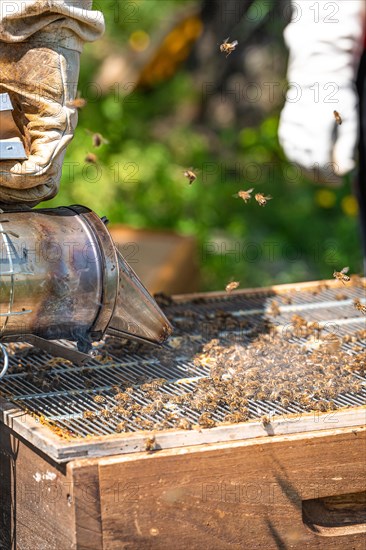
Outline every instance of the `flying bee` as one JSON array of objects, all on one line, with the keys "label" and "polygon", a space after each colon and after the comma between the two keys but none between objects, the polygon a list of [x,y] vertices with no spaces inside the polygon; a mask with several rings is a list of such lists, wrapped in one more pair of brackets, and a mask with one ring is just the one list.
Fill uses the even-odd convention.
[{"label": "flying bee", "polygon": [[261,193],[257,193],[255,196],[255,200],[257,201],[260,206],[265,206],[267,203],[267,201],[272,199],[272,197],[270,195],[266,196],[265,195]]},{"label": "flying bee", "polygon": [[98,157],[93,153],[88,153],[85,158],[85,162],[89,164],[97,164],[98,162]]},{"label": "flying bee", "polygon": [[345,284],[345,283],[350,281],[350,278],[347,274],[349,270],[349,267],[344,267],[340,272],[336,271],[333,272],[333,277],[338,280]]},{"label": "flying bee", "polygon": [[145,441],[145,449],[147,452],[151,452],[155,450],[156,450],[156,441],[155,436],[150,436],[152,437],[148,437]]},{"label": "flying bee", "polygon": [[104,144],[109,144],[109,141],[104,138],[102,134],[98,133],[94,133],[89,130],[86,130],[87,133],[91,135],[92,135],[92,142],[94,147],[97,148],[101,147]]},{"label": "flying bee", "polygon": [[85,107],[87,103],[87,100],[83,98],[79,97],[78,97],[73,100],[68,101],[67,103],[67,107],[79,109],[81,109]]},{"label": "flying bee", "polygon": [[190,185],[197,179],[197,175],[194,172],[192,167],[184,171],[184,175],[189,181],[189,185]]},{"label": "flying bee", "polygon": [[231,292],[239,287],[240,283],[238,282],[233,281],[233,282],[228,283],[225,288],[225,289],[227,293],[231,293]]},{"label": "flying bee", "polygon": [[226,57],[227,57],[234,51],[235,51],[237,44],[238,46],[238,41],[236,40],[230,43],[229,40],[229,36],[220,46],[220,51],[227,54]]},{"label": "flying bee", "polygon": [[337,124],[340,125],[342,124],[342,119],[338,111],[334,110],[333,112],[334,116],[335,119]]},{"label": "flying bee", "polygon": [[364,305],[360,302],[361,301],[357,299],[355,300],[354,301],[354,307],[359,311],[365,315],[366,315],[366,305]]},{"label": "flying bee", "polygon": [[251,193],[252,193],[254,189],[252,188],[245,191],[241,190],[237,193],[232,196],[235,198],[241,198],[246,204],[251,198]]}]

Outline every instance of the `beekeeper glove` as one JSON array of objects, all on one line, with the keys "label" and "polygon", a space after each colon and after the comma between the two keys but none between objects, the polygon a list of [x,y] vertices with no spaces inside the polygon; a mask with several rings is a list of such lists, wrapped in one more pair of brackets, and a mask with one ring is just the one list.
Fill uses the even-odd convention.
[{"label": "beekeeper glove", "polygon": [[[335,2],[320,1],[313,3],[306,0],[292,1],[293,10],[291,23],[285,29],[285,41],[289,49],[288,77],[289,87],[285,104],[280,118],[279,133],[279,140],[289,160],[301,166],[309,176],[316,180],[337,184],[342,176],[354,168],[356,147],[358,136],[358,101],[355,83],[359,61],[362,51],[365,16],[365,0],[339,0]],[[340,120],[334,110],[341,116]]]},{"label": "beekeeper glove", "polygon": [[33,206],[41,201],[52,198],[58,192],[65,150],[72,138],[77,122],[77,111],[72,102],[76,95],[80,61],[80,52],[85,41],[96,40],[104,31],[104,21],[101,13],[90,10],[92,2],[88,0],[48,0],[8,1],[0,0],[0,93],[8,92],[14,108],[14,119],[23,138],[28,158],[25,162],[8,161],[0,163],[0,203],[21,203]]}]

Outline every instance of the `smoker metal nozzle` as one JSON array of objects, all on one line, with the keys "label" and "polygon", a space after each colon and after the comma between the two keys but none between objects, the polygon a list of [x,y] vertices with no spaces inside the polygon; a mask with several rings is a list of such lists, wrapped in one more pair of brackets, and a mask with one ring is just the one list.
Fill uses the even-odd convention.
[{"label": "smoker metal nozzle", "polygon": [[157,305],[155,301],[142,284],[135,273],[123,258],[119,251],[117,251],[119,277],[118,292],[115,309],[110,323],[106,333],[114,336],[131,338],[157,344],[162,344],[172,332],[172,328],[168,320]]}]

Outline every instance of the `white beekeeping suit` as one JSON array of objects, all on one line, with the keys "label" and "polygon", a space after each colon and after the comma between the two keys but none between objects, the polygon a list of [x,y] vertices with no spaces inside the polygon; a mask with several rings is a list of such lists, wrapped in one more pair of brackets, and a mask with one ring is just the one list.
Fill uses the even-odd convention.
[{"label": "white beekeeping suit", "polygon": [[[289,50],[288,78],[290,85],[288,96],[280,118],[279,136],[280,142],[288,158],[302,167],[313,177],[326,181],[333,181],[354,168],[356,147],[358,136],[358,98],[355,84],[358,66],[363,49],[363,42],[365,27],[365,0],[340,0],[331,2],[324,0],[314,2],[307,0],[292,1],[293,11],[292,21],[285,30],[285,40]],[[342,125],[337,125],[334,115],[334,110],[341,115]]]},{"label": "white beekeeping suit", "polygon": [[97,40],[104,31],[104,19],[100,12],[92,10],[92,0],[0,0],[0,93],[8,93],[14,106],[14,117],[29,156],[26,162],[0,162],[0,206],[17,203],[27,204],[32,206],[43,200],[52,198],[58,190],[65,150],[72,138],[77,122],[77,110],[71,105],[77,90],[81,52],[84,42]]}]

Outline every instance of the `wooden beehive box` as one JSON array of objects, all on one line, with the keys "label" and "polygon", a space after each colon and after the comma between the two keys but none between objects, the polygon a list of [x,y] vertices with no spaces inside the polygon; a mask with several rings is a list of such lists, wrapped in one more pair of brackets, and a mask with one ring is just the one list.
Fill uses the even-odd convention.
[{"label": "wooden beehive box", "polygon": [[[364,406],[355,406],[324,413],[316,411],[296,416],[276,416],[268,426],[254,418],[245,423],[220,425],[211,429],[200,428],[188,431],[172,429],[152,433],[136,431],[130,433],[88,437],[69,440],[62,438],[42,421],[42,417],[28,414],[24,411],[26,401],[1,398],[0,447],[0,513],[1,527],[0,548],[59,550],[68,549],[89,550],[214,548],[221,549],[346,549],[364,550],[366,531],[366,412]],[[292,285],[294,292],[307,290],[311,285]],[[242,297],[262,292],[251,290],[238,293]],[[279,294],[290,287],[271,288],[272,293]],[[148,451],[152,434],[155,438],[152,451]],[[77,402],[70,401],[70,410]]]}]

